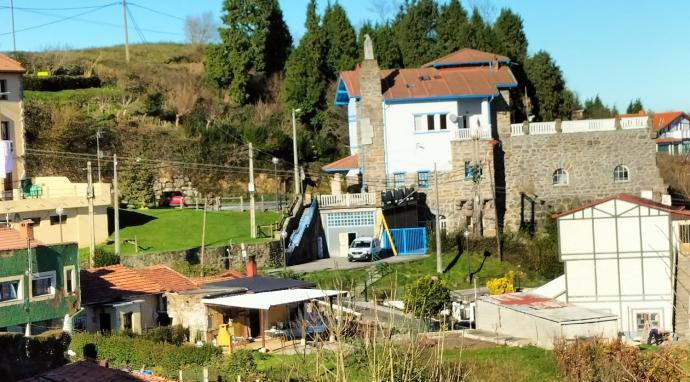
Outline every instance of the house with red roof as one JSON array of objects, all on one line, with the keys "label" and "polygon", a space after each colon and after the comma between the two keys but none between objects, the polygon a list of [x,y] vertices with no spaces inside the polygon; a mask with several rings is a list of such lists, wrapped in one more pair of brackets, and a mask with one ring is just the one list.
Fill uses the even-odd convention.
[{"label": "house with red roof", "polygon": [[656,133],[657,153],[665,153],[673,155],[686,154],[690,153],[690,119],[686,113],[678,111],[674,112],[656,113],[652,114],[652,126]]},{"label": "house with red roof", "polygon": [[565,270],[565,299],[567,303],[588,308],[612,313],[618,316],[618,329],[629,339],[637,339],[646,342],[651,328],[657,327],[662,331],[675,333],[680,339],[688,341],[690,334],[689,309],[690,295],[690,211],[628,194],[616,194],[557,214],[559,254]]}]

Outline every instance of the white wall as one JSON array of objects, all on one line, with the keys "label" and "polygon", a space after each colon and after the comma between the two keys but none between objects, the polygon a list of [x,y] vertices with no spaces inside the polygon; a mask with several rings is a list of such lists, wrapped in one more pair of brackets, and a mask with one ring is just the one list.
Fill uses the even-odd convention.
[{"label": "white wall", "polygon": [[359,104],[355,97],[350,98],[347,109],[348,113],[348,129],[349,139],[350,155],[354,154],[358,152],[357,120],[357,111]]},{"label": "white wall", "polygon": [[565,264],[567,302],[613,313],[619,316],[620,329],[633,338],[639,335],[635,318],[637,313],[656,312],[660,314],[660,324],[663,330],[672,330],[673,294],[672,255],[670,239],[670,218],[669,213],[619,200],[612,200],[559,218],[559,239],[561,259]]}]

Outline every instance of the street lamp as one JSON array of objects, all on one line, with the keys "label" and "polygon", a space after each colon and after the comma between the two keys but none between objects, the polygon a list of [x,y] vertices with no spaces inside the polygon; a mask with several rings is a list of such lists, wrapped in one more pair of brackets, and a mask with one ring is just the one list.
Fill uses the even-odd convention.
[{"label": "street lamp", "polygon": [[296,195],[301,194],[301,182],[299,177],[298,164],[297,146],[296,127],[296,113],[300,113],[302,109],[296,108],[298,109],[292,109],[292,122],[293,144],[293,151],[294,173],[294,191]]},{"label": "street lamp", "polygon": [[282,231],[280,235],[281,237],[281,245],[283,256],[283,266],[285,272],[287,264],[285,241],[288,235],[286,231]]},{"label": "street lamp", "polygon": [[276,182],[276,205],[278,210],[279,210],[283,207],[280,205],[279,198],[279,183],[277,175],[277,165],[279,162],[279,158],[275,157],[272,158],[272,162],[274,165],[274,175]]},{"label": "street lamp", "polygon": [[466,228],[463,234],[465,242],[465,250],[467,254],[466,253],[467,273],[467,279],[468,283],[471,282],[471,275],[469,245],[469,240],[470,232]]},{"label": "street lamp", "polygon": [[64,209],[61,207],[56,208],[56,210],[58,216],[59,222],[60,238],[60,242],[63,243],[63,237],[62,222],[63,218],[62,217],[64,213]]}]

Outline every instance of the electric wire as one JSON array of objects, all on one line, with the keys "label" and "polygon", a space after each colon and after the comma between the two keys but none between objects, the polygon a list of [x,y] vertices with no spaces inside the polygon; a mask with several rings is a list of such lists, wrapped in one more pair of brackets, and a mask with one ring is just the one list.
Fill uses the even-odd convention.
[{"label": "electric wire", "polygon": [[182,21],[185,21],[185,19],[171,14],[156,10],[136,3],[130,2],[127,3],[128,7],[130,5],[144,9],[156,14],[164,16]]},{"label": "electric wire", "polygon": [[128,5],[126,7],[126,12],[129,17],[132,21],[132,23],[134,26],[136,32],[143,43],[146,43],[146,40],[133,15]]},{"label": "electric wire", "polygon": [[116,3],[110,3],[105,5],[92,9],[69,16],[64,17],[53,21],[41,24],[34,25],[29,27],[18,29],[14,31],[0,33],[0,36],[7,35],[14,33],[18,33],[31,30],[36,29],[74,19],[87,14],[93,13],[100,10],[118,4]]}]

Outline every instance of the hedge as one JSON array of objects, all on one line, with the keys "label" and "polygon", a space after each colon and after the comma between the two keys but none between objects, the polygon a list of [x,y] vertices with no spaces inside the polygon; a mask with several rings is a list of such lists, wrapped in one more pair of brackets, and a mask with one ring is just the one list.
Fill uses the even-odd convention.
[{"label": "hedge", "polygon": [[220,349],[207,345],[199,347],[189,345],[177,346],[172,344],[155,342],[141,337],[132,337],[122,334],[104,335],[98,334],[80,333],[74,335],[70,348],[76,353],[78,358],[82,357],[84,347],[88,344],[95,344],[98,359],[107,359],[111,366],[116,368],[129,367],[135,369],[145,368],[154,369],[156,374],[169,378],[177,378],[179,370],[191,365],[208,365],[217,360],[221,355]]},{"label": "hedge", "polygon": [[55,75],[47,77],[41,77],[28,75],[23,78],[24,90],[35,91],[58,91],[72,89],[97,88],[101,86],[101,81],[99,77],[95,76],[87,77],[81,76],[59,75]]},{"label": "hedge", "polygon": [[0,334],[0,377],[0,381],[12,381],[30,377],[37,374],[60,367],[66,363],[65,353],[70,343],[70,336],[60,331],[51,331],[38,336],[26,338],[20,334]]}]

